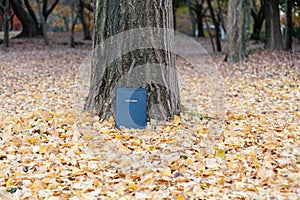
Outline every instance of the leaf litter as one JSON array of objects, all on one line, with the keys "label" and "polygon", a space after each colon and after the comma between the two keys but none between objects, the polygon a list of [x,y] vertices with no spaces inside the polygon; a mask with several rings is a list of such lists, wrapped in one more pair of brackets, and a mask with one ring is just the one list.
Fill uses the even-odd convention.
[{"label": "leaf litter", "polygon": [[178,58],[177,63],[180,76],[180,88],[184,111],[181,116],[175,116],[173,121],[149,125],[146,130],[115,129],[113,119],[101,121],[96,117],[78,111],[74,103],[77,93],[76,80],[78,73],[78,67],[89,54],[89,48],[74,49],[58,46],[49,47],[42,49],[38,47],[26,49],[21,45],[8,52],[1,52],[0,101],[0,199],[69,199],[73,200],[82,199],[230,199],[299,199],[300,193],[300,144],[299,128],[300,110],[300,83],[299,79],[300,53],[271,52],[264,50],[258,50],[251,54],[248,62],[242,62],[232,65],[223,62],[224,57],[220,55],[212,55],[224,77],[225,89],[226,118],[222,137],[215,144],[211,153],[203,151],[209,136],[210,124],[213,120],[207,106],[209,101],[203,77],[194,74],[192,66],[182,59]]}]

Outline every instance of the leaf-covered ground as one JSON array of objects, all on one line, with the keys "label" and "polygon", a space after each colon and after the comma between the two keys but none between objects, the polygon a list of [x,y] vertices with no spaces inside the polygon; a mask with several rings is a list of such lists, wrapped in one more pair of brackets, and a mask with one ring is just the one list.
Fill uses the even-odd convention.
[{"label": "leaf-covered ground", "polygon": [[201,75],[197,74],[192,66],[179,57],[177,63],[180,76],[180,85],[184,111],[182,115],[169,122],[149,125],[146,130],[115,130],[112,120],[102,121],[85,113],[81,113],[78,104],[78,76],[80,79],[80,66],[90,54],[89,44],[84,44],[74,49],[59,44],[48,47],[43,46],[41,40],[21,40],[22,45],[15,41],[9,51],[0,50],[0,199],[103,199],[294,199],[300,198],[300,53],[272,52],[264,50],[258,50],[251,54],[249,61],[230,65],[223,62],[224,55],[212,55],[213,60],[217,63],[224,78],[225,120],[222,137],[215,143],[214,150],[207,153],[204,149],[212,121],[207,104],[209,100],[205,85],[214,83],[206,83]]}]

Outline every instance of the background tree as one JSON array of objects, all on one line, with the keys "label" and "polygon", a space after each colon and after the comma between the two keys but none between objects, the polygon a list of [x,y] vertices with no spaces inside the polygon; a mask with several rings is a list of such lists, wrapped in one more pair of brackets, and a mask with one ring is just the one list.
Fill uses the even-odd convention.
[{"label": "background tree", "polygon": [[293,9],[292,2],[293,4],[292,0],[286,0],[286,16],[285,33],[285,46],[284,44],[285,50],[292,50],[292,32],[293,28],[292,21],[292,7]]},{"label": "background tree", "polygon": [[[147,88],[147,109],[148,119],[157,116],[160,120],[164,120],[172,118],[174,114],[178,114],[181,110],[178,85],[175,64],[175,55],[171,53],[171,39],[174,33],[169,30],[173,29],[173,11],[172,0],[146,0],[142,1],[100,0],[96,0],[94,9],[95,17],[94,51],[92,69],[90,91],[85,106],[85,110],[89,112],[96,111],[96,114],[102,119],[107,118],[115,113],[114,109],[115,91],[125,74],[130,75],[132,71],[136,72],[138,66],[142,66],[147,63],[155,63],[159,65],[168,66],[167,69],[160,68],[156,69],[147,67],[143,69],[150,73],[147,73],[138,71],[138,77],[125,79],[130,82],[121,84],[122,87],[140,87]],[[155,33],[151,32],[146,36],[137,41],[136,35],[129,34],[127,39],[123,41],[121,46],[130,46],[133,42],[139,43],[146,39],[152,44],[159,40],[160,45],[163,45],[165,50],[150,48],[143,48],[128,52],[121,52],[122,56],[112,63],[104,63],[100,54],[112,56],[118,47],[113,43],[109,47],[102,43],[112,36],[116,36],[119,33],[143,27],[155,27],[168,29],[168,31],[161,31],[162,38],[157,38]],[[144,82],[154,76],[160,77],[161,82]],[[101,52],[97,51],[97,47],[101,44]],[[157,103],[161,106],[156,107]],[[111,48],[115,48],[114,52]],[[107,59],[107,56],[102,57]]]},{"label": "background tree", "polygon": [[200,37],[205,37],[204,32],[203,25],[203,21],[205,14],[207,10],[207,8],[204,8],[204,0],[187,0],[188,3],[187,4],[191,14],[191,18],[192,17],[195,24],[195,32],[197,32],[198,33],[194,35]]},{"label": "background tree", "polygon": [[[210,12],[210,16],[214,25],[215,29],[215,37],[216,41],[217,51],[222,51],[221,40],[221,33],[220,29],[221,19],[219,16],[221,16],[217,13],[220,12],[221,10],[222,9],[218,8],[217,12],[214,9],[212,5],[211,0],[207,0],[208,8]],[[218,0],[218,5],[220,5],[220,3]]]},{"label": "background tree", "polygon": [[281,31],[281,27],[279,15],[279,0],[264,0],[264,12],[266,23],[266,30],[265,47],[269,49],[276,50],[283,50],[283,43]]},{"label": "background tree", "polygon": [[85,15],[86,15],[84,11],[84,5],[83,0],[77,0],[78,14],[78,16],[81,22],[83,30],[84,35],[84,39],[87,40],[91,40],[91,32],[90,34],[88,23],[87,24],[85,17],[86,19]]},{"label": "background tree", "polygon": [[250,0],[229,0],[228,4],[227,27],[228,48],[227,57],[227,61],[231,63],[240,61],[248,58],[249,50],[249,44],[250,22]]},{"label": "background tree", "polygon": [[259,40],[260,38],[260,34],[263,24],[265,18],[264,11],[264,2],[263,0],[257,1],[259,0],[252,0],[251,11],[251,15],[253,19],[254,23],[253,24],[253,30],[251,35],[251,39]]},{"label": "background tree", "polygon": [[186,2],[187,4],[188,10],[189,8],[189,12],[192,28],[192,35],[195,36],[196,36],[196,19],[192,9],[192,5],[191,0],[187,0]]},{"label": "background tree", "polygon": [[39,19],[38,23],[40,27],[41,30],[42,28],[42,33],[44,40],[45,43],[48,47],[50,44],[47,33],[46,26],[46,21],[44,16],[42,12],[41,5],[41,0],[37,0],[38,7]]},{"label": "background tree", "polygon": [[8,24],[9,20],[9,11],[10,7],[9,0],[0,0],[0,13],[2,17],[2,22],[4,29],[4,39],[3,41],[4,45],[4,49],[5,48],[9,47],[9,22]]},{"label": "background tree", "polygon": [[[21,0],[10,0],[13,8],[14,12],[22,24],[22,32],[16,37],[35,37],[41,35],[43,35],[43,25],[38,21],[37,16],[33,8],[32,7],[31,2],[28,0],[24,0],[24,2]],[[44,18],[45,24],[46,25],[47,20],[49,16],[52,12],[56,6],[58,4],[59,0],[54,0],[50,6],[48,0],[43,0],[42,3],[42,17]]]}]

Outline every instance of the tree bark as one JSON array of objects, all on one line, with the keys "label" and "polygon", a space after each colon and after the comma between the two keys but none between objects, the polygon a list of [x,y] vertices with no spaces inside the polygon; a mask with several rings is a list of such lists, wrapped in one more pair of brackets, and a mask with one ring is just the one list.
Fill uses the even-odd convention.
[{"label": "tree bark", "polygon": [[37,0],[38,7],[39,17],[40,17],[39,20],[39,26],[41,27],[42,31],[45,44],[45,45],[49,46],[50,44],[47,33],[46,27],[46,23],[44,15],[42,11],[41,4],[41,0]]},{"label": "tree bark", "polygon": [[259,10],[256,8],[255,1],[253,1],[253,7],[251,9],[251,15],[254,21],[253,30],[252,34],[251,35],[251,39],[258,40],[260,39],[260,34],[263,24],[265,18],[264,13],[264,5],[262,0],[261,2],[261,6]]},{"label": "tree bark", "polygon": [[220,23],[217,19],[215,15],[213,7],[212,8],[211,0],[207,0],[208,6],[212,20],[215,27],[215,37],[216,41],[217,51],[222,51],[222,49],[220,37]]},{"label": "tree bark", "polygon": [[205,37],[204,33],[203,24],[203,18],[204,14],[203,9],[203,3],[201,3],[197,2],[195,6],[195,11],[197,18],[198,34],[197,36],[200,37]]},{"label": "tree bark", "polygon": [[244,59],[248,59],[249,54],[249,50],[250,34],[251,12],[251,5],[250,0],[243,0],[243,24],[242,33],[243,35],[242,40],[243,58]]},{"label": "tree bark", "polygon": [[229,0],[228,5],[227,27],[228,50],[227,57],[227,62],[231,63],[233,62],[237,62],[241,60],[243,60],[242,37],[242,0]]},{"label": "tree bark", "polygon": [[282,38],[280,21],[279,14],[279,0],[264,0],[264,11],[266,23],[266,34],[265,47],[272,50],[283,50],[283,42]]},{"label": "tree bark", "polygon": [[22,25],[22,31],[17,37],[21,38],[22,37],[35,37],[41,35],[41,33],[38,29],[37,23],[33,20],[31,16],[25,11],[20,0],[11,0],[11,4],[14,11],[19,20],[21,21]]},{"label": "tree bark", "polygon": [[9,20],[9,10],[10,6],[9,4],[9,0],[6,0],[5,3],[5,5],[0,5],[1,6],[1,10],[3,10],[3,16],[2,14],[4,32],[4,36],[3,43],[5,44],[3,44],[4,46],[2,47],[7,48],[9,47],[9,22],[8,24]]},{"label": "tree bark", "polygon": [[192,7],[191,0],[187,0],[187,7],[189,8],[189,12],[192,28],[192,35],[195,36],[196,36],[196,21],[193,11]]},{"label": "tree bark", "polygon": [[250,21],[250,0],[229,0],[228,4],[227,33],[228,43],[227,62],[231,63],[240,61],[248,58],[249,50],[249,43]]},{"label": "tree bark", "polygon": [[292,50],[292,31],[293,27],[292,22],[292,0],[286,0],[286,21],[285,38],[285,50],[290,51]]},{"label": "tree bark", "polygon": [[82,0],[78,0],[78,4],[77,2],[78,8],[78,15],[82,24],[84,36],[84,40],[91,40],[91,36],[88,25],[87,24],[85,20],[84,13],[83,4]]},{"label": "tree bark", "polygon": [[71,28],[70,39],[70,44],[72,48],[75,48],[76,44],[75,39],[75,24],[76,26],[78,16],[74,14],[76,13],[74,11],[75,7],[74,2],[71,2],[70,6],[71,10],[71,26],[72,24]]},{"label": "tree bark", "polygon": [[[134,1],[130,0],[126,1],[116,0],[96,0],[94,8],[95,14],[94,54],[93,57],[90,89],[85,106],[85,111],[94,112],[102,119],[106,119],[115,114],[115,91],[117,87],[147,88],[147,119],[168,120],[181,111],[176,69],[175,66],[175,55],[171,53],[173,32],[173,15],[172,0],[154,0]],[[133,45],[137,45],[131,51],[127,50]],[[157,48],[155,44],[159,44],[163,49]],[[159,29],[163,28],[168,30]]]}]

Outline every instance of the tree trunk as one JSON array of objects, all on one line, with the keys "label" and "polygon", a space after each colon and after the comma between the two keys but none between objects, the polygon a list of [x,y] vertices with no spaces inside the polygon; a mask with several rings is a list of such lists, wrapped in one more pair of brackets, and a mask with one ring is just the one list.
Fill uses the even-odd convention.
[{"label": "tree trunk", "polygon": [[285,50],[290,51],[292,50],[292,31],[293,27],[292,22],[292,0],[286,0],[286,21],[285,38]]},{"label": "tree trunk", "polygon": [[243,60],[242,41],[242,0],[229,0],[228,5],[227,27],[228,50],[227,57],[227,62],[231,63],[233,62],[237,62],[241,60]]},{"label": "tree trunk", "polygon": [[88,25],[87,24],[85,20],[84,13],[83,5],[82,0],[78,0],[78,15],[82,24],[84,35],[84,40],[91,40],[91,36]]},{"label": "tree trunk", "polygon": [[74,2],[71,2],[70,6],[71,10],[71,26],[72,24],[71,29],[70,40],[70,44],[72,48],[75,48],[76,45],[75,42],[76,44],[75,39],[75,33],[74,35],[75,28],[75,24],[76,26],[78,16],[74,14],[76,13],[74,11],[75,7]]},{"label": "tree trunk", "polygon": [[229,0],[228,5],[227,28],[228,47],[227,58],[227,62],[231,63],[234,62],[238,62],[248,58],[249,50],[249,43],[250,21],[250,0]]},{"label": "tree trunk", "polygon": [[174,0],[173,1],[173,21],[174,27],[173,25],[174,29],[175,31],[177,29],[177,25],[176,14],[176,8],[174,2]]},{"label": "tree trunk", "polygon": [[17,37],[21,38],[22,37],[33,37],[40,36],[41,34],[41,32],[39,32],[38,27],[36,23],[32,18],[24,9],[20,0],[11,0],[11,4],[14,11],[14,12],[22,24],[22,31]]},{"label": "tree trunk", "polygon": [[192,35],[195,36],[196,36],[196,20],[192,9],[191,0],[187,0],[187,7],[189,8],[189,12],[192,28]]},{"label": "tree trunk", "polygon": [[49,46],[50,44],[47,33],[46,27],[46,23],[45,18],[42,11],[41,7],[41,3],[40,0],[37,0],[38,7],[39,17],[40,17],[39,20],[39,26],[41,27],[42,31],[45,44],[45,45]]},{"label": "tree trunk", "polygon": [[244,59],[248,59],[249,53],[250,32],[251,14],[251,7],[250,0],[243,0],[243,24],[242,33],[243,35],[242,40],[243,58]]},{"label": "tree trunk", "polygon": [[283,42],[282,38],[280,21],[279,14],[279,0],[264,0],[264,11],[266,23],[266,34],[265,47],[272,50],[283,50]]},{"label": "tree trunk", "polygon": [[208,6],[212,20],[214,24],[215,28],[215,37],[216,41],[217,51],[222,51],[222,49],[220,37],[220,23],[217,19],[214,12],[211,2],[211,0],[207,0]]},{"label": "tree trunk", "polygon": [[172,118],[175,114],[179,114],[181,110],[178,85],[175,64],[175,56],[172,52],[172,39],[174,35],[173,26],[173,15],[172,0],[155,0],[133,1],[109,0],[96,0],[94,8],[95,15],[94,53],[93,57],[90,90],[85,106],[85,110],[89,112],[94,112],[102,119],[106,119],[115,114],[115,91],[117,87],[147,88],[147,119],[166,120]]},{"label": "tree trunk", "polygon": [[205,37],[204,33],[203,24],[203,15],[204,15],[203,10],[203,6],[202,2],[201,4],[197,2],[197,4],[195,6],[196,14],[197,18],[198,34],[197,36],[200,37]]},{"label": "tree trunk", "polygon": [[4,48],[10,47],[9,46],[9,22],[8,24],[9,20],[9,10],[10,6],[9,4],[9,0],[6,0],[5,3],[3,15],[3,20],[4,34],[4,38],[3,42],[4,44]]},{"label": "tree trunk", "polygon": [[264,5],[262,0],[261,2],[261,6],[258,12],[255,5],[254,4],[252,9],[251,7],[251,14],[253,18],[254,22],[253,29],[253,31],[251,35],[251,39],[258,40],[260,39],[260,34],[263,24],[265,18],[264,13]]}]

